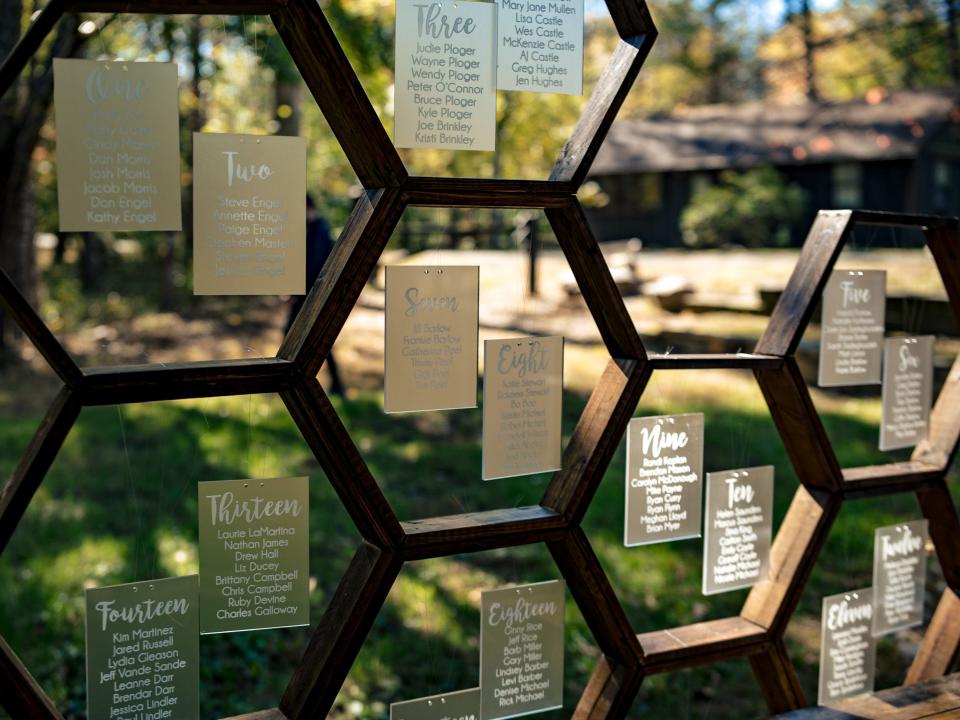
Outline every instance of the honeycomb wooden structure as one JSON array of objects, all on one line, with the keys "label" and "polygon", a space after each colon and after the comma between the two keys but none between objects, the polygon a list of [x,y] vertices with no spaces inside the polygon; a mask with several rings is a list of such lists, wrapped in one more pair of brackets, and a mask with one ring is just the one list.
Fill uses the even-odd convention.
[{"label": "honeycomb wooden structure", "polygon": [[[588,226],[576,194],[614,118],[658,34],[644,0],[606,0],[620,41],[547,181],[418,177],[408,174],[316,0],[49,0],[0,69],[0,93],[5,93],[64,13],[103,12],[269,15],[364,188],[322,274],[274,359],[80,369],[3,271],[0,275],[0,299],[64,384],[0,496],[0,549],[2,553],[83,406],[278,392],[363,538],[277,707],[244,715],[247,720],[301,720],[326,716],[404,562],[534,543],[546,543],[603,654],[574,712],[577,718],[623,718],[646,676],[746,656],[772,713],[807,705],[784,643],[784,630],[843,501],[897,492],[916,492],[948,584],[905,682],[937,677],[951,670],[960,646],[960,524],[945,481],[960,435],[960,361],[955,365],[933,411],[930,436],[908,463],[841,469],[793,356],[833,265],[855,223],[922,227],[956,315],[960,319],[960,228],[956,220],[852,211],[820,213],[810,233],[797,266],[754,353],[729,355],[648,355]],[[544,209],[611,356],[539,505],[408,521],[397,518],[315,377],[406,206]],[[634,632],[580,524],[653,372],[737,367],[753,371],[801,483],[773,543],[770,578],[753,588],[739,616],[638,635]],[[59,710],[0,637],[0,702],[14,718],[62,718]]]}]

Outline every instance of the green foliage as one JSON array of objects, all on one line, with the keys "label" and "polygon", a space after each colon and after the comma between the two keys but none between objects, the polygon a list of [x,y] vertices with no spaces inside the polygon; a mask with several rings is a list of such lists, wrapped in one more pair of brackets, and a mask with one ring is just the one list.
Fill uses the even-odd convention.
[{"label": "green foliage", "polygon": [[713,248],[734,245],[749,247],[768,247],[787,244],[789,227],[801,217],[807,202],[806,192],[798,186],[786,183],[781,175],[772,167],[763,167],[741,173],[729,171],[723,173],[718,184],[705,188],[694,195],[680,217],[684,244],[692,247]]}]

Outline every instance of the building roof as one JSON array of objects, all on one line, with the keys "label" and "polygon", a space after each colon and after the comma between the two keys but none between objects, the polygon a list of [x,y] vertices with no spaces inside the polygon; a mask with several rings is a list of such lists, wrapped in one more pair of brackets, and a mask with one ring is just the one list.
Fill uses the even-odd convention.
[{"label": "building roof", "polygon": [[900,92],[886,96],[874,90],[866,100],[837,103],[809,103],[790,105],[776,105],[760,102],[692,107],[667,116],[621,120],[614,123],[593,165],[591,176],[639,172],[687,171],[750,167],[763,164],[790,165],[848,160],[900,159],[914,157],[937,128],[948,120],[959,121],[960,116],[954,96],[947,91]]}]

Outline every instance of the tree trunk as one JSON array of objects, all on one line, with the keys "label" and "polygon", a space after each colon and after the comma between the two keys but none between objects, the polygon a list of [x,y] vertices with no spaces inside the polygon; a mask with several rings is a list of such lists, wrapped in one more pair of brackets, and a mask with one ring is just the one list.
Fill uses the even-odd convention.
[{"label": "tree trunk", "polygon": [[812,102],[818,102],[820,98],[816,81],[815,60],[815,42],[813,38],[813,21],[810,0],[801,0],[800,18],[804,44],[804,56],[807,99]]},{"label": "tree trunk", "polygon": [[946,0],[947,36],[947,43],[951,78],[955,88],[960,88],[960,44],[958,44],[958,15],[957,0]]}]

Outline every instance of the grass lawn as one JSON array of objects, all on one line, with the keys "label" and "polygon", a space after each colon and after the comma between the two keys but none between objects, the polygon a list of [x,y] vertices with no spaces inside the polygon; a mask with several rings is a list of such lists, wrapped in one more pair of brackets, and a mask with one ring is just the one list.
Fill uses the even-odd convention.
[{"label": "grass lawn", "polygon": [[[312,618],[319,618],[360,538],[280,401],[273,395],[85,409],[0,562],[0,630],[68,717],[84,717],[83,588],[197,571],[196,481],[309,474],[311,479]],[[476,686],[478,669],[479,592],[509,583],[539,581],[560,577],[545,547],[539,545],[414,563],[404,568],[343,689],[335,717],[385,718],[390,701]],[[517,478],[484,483],[480,479],[480,410],[398,416],[383,415],[379,393],[366,391],[336,406],[355,441],[401,519],[537,503],[547,477]],[[746,590],[706,598],[700,594],[701,541],[695,540],[630,549],[622,547],[624,449],[621,445],[587,515],[585,529],[638,633],[738,613]],[[748,373],[714,372],[656,374],[637,413],[705,412],[707,471],[763,464],[776,465],[776,525],[781,521],[797,482],[755,383]],[[789,629],[790,649],[809,699],[816,697],[820,597],[870,584],[874,527],[920,516],[911,495],[848,504],[841,513]],[[275,706],[310,632],[308,628],[201,637],[201,717],[215,717]],[[746,661],[735,661],[708,668],[653,677],[644,682],[632,717],[750,718],[764,716],[765,708]],[[844,465],[890,460],[877,451],[878,401],[817,394],[817,402]],[[7,394],[0,406],[0,471],[7,477],[44,412],[25,383],[5,384]],[[568,717],[597,658],[596,646],[575,604],[567,600],[566,708],[550,717]],[[917,635],[907,631],[882,641],[876,687],[900,684]],[[568,379],[563,431],[569,435],[585,402],[584,384]],[[939,567],[931,560],[928,614],[939,592]],[[601,351],[576,356],[567,368],[597,364]]]}]

